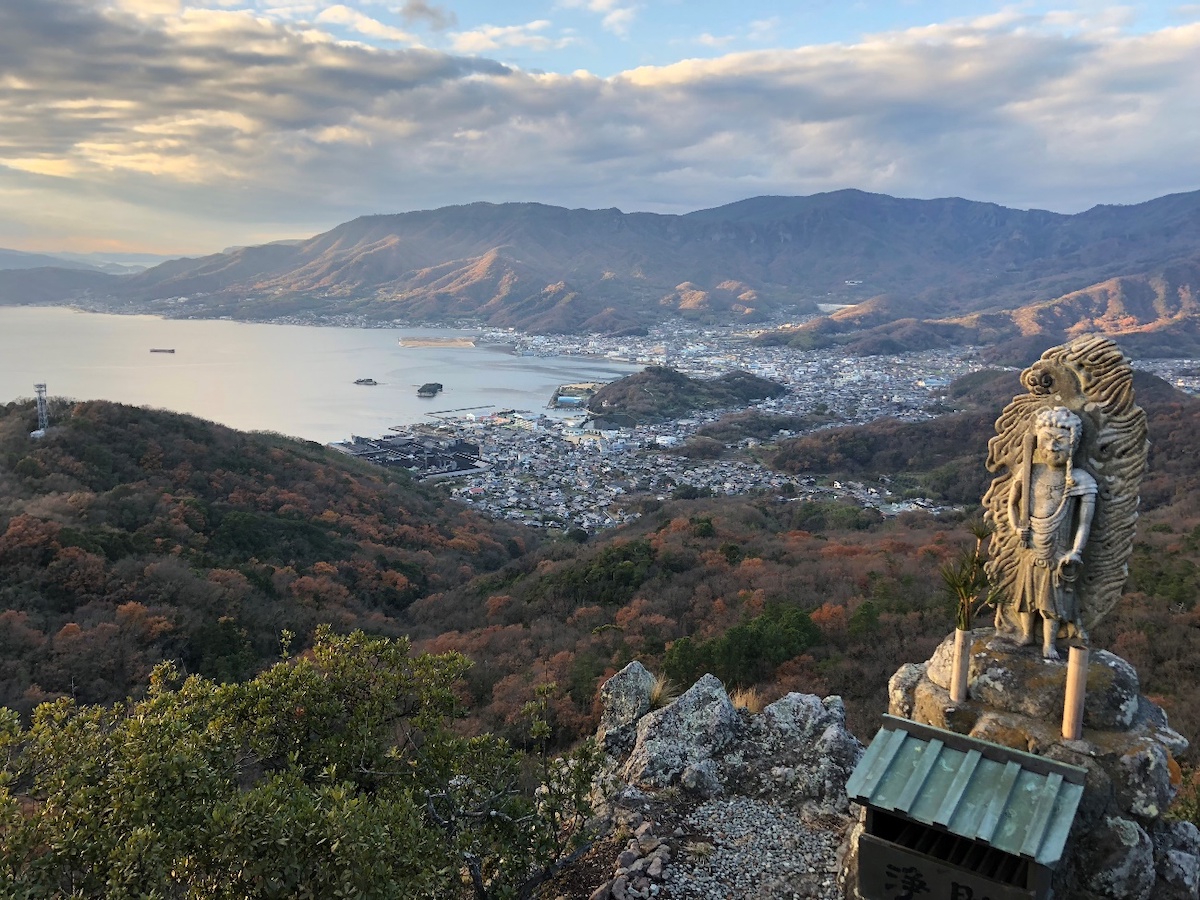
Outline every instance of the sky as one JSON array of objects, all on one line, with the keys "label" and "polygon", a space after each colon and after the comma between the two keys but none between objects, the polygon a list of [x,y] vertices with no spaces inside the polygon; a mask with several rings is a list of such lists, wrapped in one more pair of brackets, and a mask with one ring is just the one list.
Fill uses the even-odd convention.
[{"label": "sky", "polygon": [[962,0],[342,0],[0,0],[0,247],[34,251],[198,253],[319,233],[357,216],[486,201],[533,201],[562,206],[681,213],[763,194],[804,195],[847,188],[920,198],[957,196],[1010,206],[1077,212],[1101,203],[1133,203],[1200,187],[1200,3],[998,3]]}]

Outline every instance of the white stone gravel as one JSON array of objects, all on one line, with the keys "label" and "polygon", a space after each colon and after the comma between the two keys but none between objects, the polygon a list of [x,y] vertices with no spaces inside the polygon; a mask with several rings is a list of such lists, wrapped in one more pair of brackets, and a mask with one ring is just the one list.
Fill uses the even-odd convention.
[{"label": "white stone gravel", "polygon": [[670,841],[678,847],[664,873],[658,896],[670,900],[731,900],[735,898],[760,898],[764,900],[838,900],[836,881],[841,832],[806,823],[795,811],[772,802],[740,796],[711,800],[696,808],[681,824],[684,835]]}]

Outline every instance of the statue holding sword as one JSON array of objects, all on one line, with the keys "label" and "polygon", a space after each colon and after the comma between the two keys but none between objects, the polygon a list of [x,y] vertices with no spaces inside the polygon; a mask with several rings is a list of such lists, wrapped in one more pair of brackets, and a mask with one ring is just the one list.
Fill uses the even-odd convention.
[{"label": "statue holding sword", "polygon": [[1036,415],[1032,432],[1024,440],[1021,478],[1012,480],[1007,507],[1009,521],[1017,523],[1021,549],[1012,602],[1021,624],[1021,645],[1035,643],[1036,618],[1041,617],[1042,656],[1057,660],[1056,638],[1061,628],[1070,636],[1087,641],[1075,592],[1095,509],[1098,483],[1086,470],[1075,469],[1072,458],[1078,446],[1082,421],[1066,407],[1046,407]]},{"label": "statue holding sword", "polygon": [[1020,376],[1029,393],[1012,399],[996,423],[997,434],[989,442],[987,468],[997,474],[984,497],[985,517],[993,527],[987,569],[997,593],[996,632],[1029,646],[1040,641],[1044,658],[1059,659],[1058,642],[1061,638],[1086,647],[1088,630],[1119,602],[1135,532],[1139,486],[1147,459],[1146,416],[1134,401],[1130,362],[1110,339],[1089,334],[1047,351]]}]

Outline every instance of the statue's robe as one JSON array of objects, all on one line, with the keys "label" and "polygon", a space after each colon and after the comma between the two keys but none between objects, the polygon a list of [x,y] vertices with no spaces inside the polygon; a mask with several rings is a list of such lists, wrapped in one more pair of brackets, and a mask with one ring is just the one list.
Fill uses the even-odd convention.
[{"label": "statue's robe", "polygon": [[1050,516],[1030,516],[1031,546],[1021,550],[1013,593],[1014,610],[1019,613],[1039,613],[1044,617],[1067,623],[1078,623],[1080,618],[1074,582],[1078,565],[1069,566],[1063,573],[1058,570],[1058,561],[1073,549],[1083,497],[1095,497],[1098,490],[1096,480],[1083,469],[1073,469],[1073,484],[1066,488],[1063,501]]}]

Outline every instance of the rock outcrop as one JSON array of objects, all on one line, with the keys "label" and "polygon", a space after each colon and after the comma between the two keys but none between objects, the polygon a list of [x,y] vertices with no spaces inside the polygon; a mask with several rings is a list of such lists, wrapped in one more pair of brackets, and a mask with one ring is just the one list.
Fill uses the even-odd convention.
[{"label": "rock outcrop", "polygon": [[[738,716],[719,679],[709,673],[669,705],[644,715],[636,724],[636,738],[632,752],[622,771],[623,778],[631,784],[649,788],[665,788],[680,781],[686,772],[691,772],[707,785],[717,781],[719,768],[715,760],[735,738],[738,724]],[[705,773],[703,778],[694,774],[698,768]]]},{"label": "rock outcrop", "polygon": [[[734,708],[719,679],[709,674],[664,708],[646,713],[637,722],[633,748],[620,767],[620,779],[628,785],[646,791],[676,786],[707,799],[727,792],[750,796],[785,794],[794,805],[807,804],[828,812],[847,812],[845,784],[863,751],[861,743],[845,727],[845,708],[840,698],[790,693],[768,706],[758,715]],[[620,703],[624,690],[607,693]],[[614,678],[626,677],[629,667]],[[605,720],[611,716],[606,705]]]},{"label": "rock outcrop", "polygon": [[605,682],[600,689],[603,711],[600,726],[596,737],[602,748],[609,754],[629,749],[632,744],[638,720],[650,711],[655,678],[640,662],[635,660]]},{"label": "rock outcrop", "polygon": [[591,892],[592,900],[647,898],[670,885],[682,896],[729,896],[834,898],[836,894],[837,851],[850,824],[845,784],[863,752],[862,744],[845,728],[845,710],[840,698],[790,693],[756,714],[734,706],[719,679],[709,674],[661,709],[650,710],[652,675],[634,661],[600,688],[604,706],[598,739],[610,759],[597,787],[597,811],[609,827],[614,858],[605,880]]},{"label": "rock outcrop", "polygon": [[1194,825],[1167,822],[1162,817],[1181,784],[1178,759],[1188,750],[1188,741],[1169,727],[1165,712],[1141,694],[1137,672],[1128,662],[1107,651],[1093,651],[1088,671],[1083,737],[1075,742],[1061,738],[1061,725],[1066,676],[1066,662],[1044,660],[1037,648],[1020,647],[984,628],[973,633],[967,702],[953,703],[949,695],[953,635],[948,637],[925,664],[902,666],[889,682],[889,713],[1088,769],[1087,782],[1070,840],[1054,879],[1054,896],[1063,900],[1197,900],[1200,881],[1200,843]]}]

